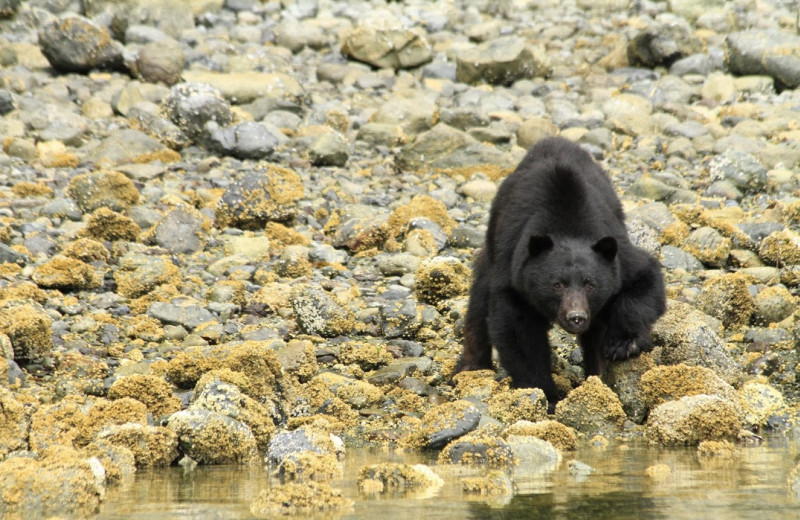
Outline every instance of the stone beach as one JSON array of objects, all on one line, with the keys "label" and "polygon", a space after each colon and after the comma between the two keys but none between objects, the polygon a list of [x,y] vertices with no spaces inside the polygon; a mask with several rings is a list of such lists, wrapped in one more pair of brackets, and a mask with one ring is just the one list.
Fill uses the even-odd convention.
[{"label": "stone beach", "polygon": [[[105,495],[139,468],[204,464],[269,464],[280,492],[252,496],[255,516],[349,509],[353,505],[330,485],[349,446],[430,451],[437,464],[414,466],[390,461],[363,469],[359,483],[365,497],[394,492],[435,493],[443,479],[460,479],[466,494],[512,494],[515,475],[575,471],[591,479],[591,468],[570,456],[577,443],[647,441],[658,447],[700,446],[699,456],[747,448],[767,434],[795,437],[800,401],[800,43],[797,2],[777,0],[552,0],[357,2],[338,0],[0,0],[0,408],[0,516],[85,516],[96,512]],[[533,142],[554,134],[578,142],[606,167],[625,207],[631,240],[661,260],[669,299],[668,313],[654,326],[654,351],[611,365],[604,376],[585,379],[580,351],[571,335],[553,329],[553,376],[568,396],[551,413],[540,389],[511,389],[501,371],[452,374],[460,351],[473,258],[482,245],[493,195]],[[487,467],[481,477],[447,469]],[[800,489],[797,471],[786,476],[789,489]]]}]

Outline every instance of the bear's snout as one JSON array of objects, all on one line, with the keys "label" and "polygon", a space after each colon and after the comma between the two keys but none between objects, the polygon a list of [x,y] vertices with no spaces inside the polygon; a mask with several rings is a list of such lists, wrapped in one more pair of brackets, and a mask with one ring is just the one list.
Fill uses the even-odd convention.
[{"label": "bear's snout", "polygon": [[589,326],[589,320],[588,304],[586,296],[584,292],[579,290],[569,290],[563,294],[557,318],[559,325],[567,332],[573,334],[579,334],[585,332]]},{"label": "bear's snout", "polygon": [[580,311],[575,311],[567,314],[567,320],[570,325],[578,329],[582,329],[586,322],[588,317],[586,312]]}]

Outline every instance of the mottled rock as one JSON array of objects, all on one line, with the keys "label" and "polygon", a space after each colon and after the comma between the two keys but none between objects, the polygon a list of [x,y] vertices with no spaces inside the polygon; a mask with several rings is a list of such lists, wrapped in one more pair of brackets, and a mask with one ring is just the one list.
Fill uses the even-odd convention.
[{"label": "mottled rock", "polygon": [[703,394],[708,395],[717,395],[735,403],[737,397],[736,390],[730,385],[724,381],[711,370],[700,366],[688,366],[682,363],[675,365],[654,367],[642,375],[641,386],[645,403],[648,409],[652,409],[665,402],[674,401],[683,397]]},{"label": "mottled rock", "polygon": [[384,398],[383,391],[370,383],[324,371],[313,379],[323,383],[325,387],[329,388],[335,396],[341,399],[354,408],[359,409],[379,404]]},{"label": "mottled rock", "polygon": [[358,486],[364,492],[397,493],[412,490],[434,493],[444,485],[444,481],[429,467],[423,464],[414,465],[394,462],[386,462],[384,463],[372,464],[362,467],[358,475]]},{"label": "mottled rock", "polygon": [[172,151],[155,139],[144,133],[131,129],[125,129],[112,134],[108,137],[90,153],[89,159],[103,167],[111,167],[128,163],[147,163],[156,160],[169,163],[177,161],[180,157],[176,152]]},{"label": "mottled rock", "polygon": [[147,406],[148,411],[155,419],[181,410],[181,401],[173,395],[170,385],[162,378],[152,375],[135,374],[117,379],[108,390],[109,399],[133,398]]},{"label": "mottled rock", "polygon": [[340,304],[332,297],[322,289],[307,285],[301,287],[293,293],[290,299],[295,318],[299,326],[305,333],[319,335],[325,337],[333,337],[346,334],[352,331],[354,323],[354,318],[351,312]]},{"label": "mottled rock", "polygon": [[250,511],[255,517],[262,518],[290,515],[300,515],[317,514],[331,512],[337,513],[342,510],[346,511],[352,507],[353,501],[342,496],[341,491],[332,489],[329,483],[307,482],[301,483],[291,483],[262,490],[250,505]]},{"label": "mottled rock", "polygon": [[131,180],[123,174],[117,171],[100,171],[77,175],[71,179],[68,188],[68,192],[82,211],[89,213],[103,207],[119,212],[123,211],[136,204],[139,200],[139,193]]},{"label": "mottled rock", "polygon": [[639,32],[630,42],[627,49],[628,59],[632,65],[643,65],[649,67],[660,65],[668,66],[679,59],[703,51],[703,44],[699,38],[695,36],[688,24],[684,23],[664,23],[651,26]]},{"label": "mottled rock", "polygon": [[102,285],[102,276],[95,271],[93,267],[78,259],[57,255],[47,262],[37,267],[32,276],[33,281],[43,288],[66,290],[79,290],[96,289]]},{"label": "mottled rock", "polygon": [[703,312],[720,320],[725,328],[741,327],[749,323],[755,309],[755,304],[748,287],[748,278],[740,273],[727,273],[708,280],[704,285],[697,302],[697,307]]},{"label": "mottled rock", "polygon": [[263,159],[270,156],[279,143],[279,138],[271,132],[266,125],[254,122],[245,122],[225,127],[221,127],[214,122],[207,122],[204,130],[205,134],[203,140],[204,144],[211,150],[223,155],[228,155],[241,159]]},{"label": "mottled rock", "polygon": [[764,288],[758,292],[754,300],[755,308],[753,316],[753,321],[758,324],[762,325],[766,325],[779,322],[789,317],[797,308],[797,302],[796,297],[791,294],[786,287],[779,285]]},{"label": "mottled rock", "polygon": [[342,54],[355,60],[360,61],[379,68],[392,68],[399,69],[415,67],[429,62],[432,58],[432,50],[423,34],[413,29],[379,27],[374,24],[362,24],[350,30],[344,35],[341,47]]},{"label": "mottled rock", "polygon": [[219,200],[216,210],[217,225],[247,228],[262,228],[268,221],[284,221],[291,220],[294,214],[296,201],[303,196],[304,188],[298,175],[291,170],[272,164],[260,164],[229,185]]},{"label": "mottled rock", "polygon": [[599,434],[611,435],[621,432],[626,416],[619,398],[596,376],[590,376],[583,385],[573,390],[562,400],[556,405],[555,414],[557,420],[562,423],[588,435]]},{"label": "mottled rock", "polygon": [[338,132],[333,131],[324,133],[315,139],[310,145],[308,149],[309,159],[314,166],[330,166],[341,167],[345,166],[350,154],[350,146],[344,137]]},{"label": "mottled rock", "polygon": [[468,293],[471,282],[471,271],[457,259],[452,257],[436,257],[422,262],[417,269],[415,277],[415,293],[420,301],[433,304],[445,299]]},{"label": "mottled rock", "polygon": [[716,230],[707,226],[703,226],[691,232],[683,247],[691,254],[705,264],[714,267],[723,267],[727,262],[730,255],[732,244],[730,239],[722,235]]},{"label": "mottled rock", "polygon": [[204,409],[189,409],[172,414],[166,421],[166,427],[176,433],[181,451],[200,464],[253,464],[257,462],[259,457],[256,440],[249,428],[243,423],[228,416]]},{"label": "mottled rock", "polygon": [[181,81],[181,76],[185,63],[185,56],[179,43],[171,39],[165,39],[146,44],[140,51],[133,67],[134,74],[141,80],[153,83],[162,83],[169,86],[173,85]]},{"label": "mottled rock", "polygon": [[342,440],[333,434],[321,432],[311,428],[303,428],[277,433],[270,442],[265,459],[268,464],[276,465],[281,463],[289,455],[306,451],[310,451],[315,453],[333,455],[339,458],[343,457],[345,448]]},{"label": "mottled rock", "polygon": [[456,72],[456,80],[465,83],[487,82],[493,84],[510,84],[519,79],[538,77],[548,77],[552,72],[552,66],[543,48],[539,47],[531,47],[524,39],[513,36],[509,36],[483,43],[473,48],[460,52],[456,58],[457,67]]},{"label": "mottled rock", "polygon": [[118,291],[121,295],[131,298],[139,297],[151,291],[160,285],[168,283],[179,283],[182,278],[178,269],[168,258],[145,255],[137,253],[128,253],[120,260],[119,267],[113,274],[118,287]]},{"label": "mottled rock", "polygon": [[695,445],[702,441],[731,439],[736,438],[742,426],[737,404],[719,396],[702,394],[680,398],[680,400],[663,403],[651,411],[646,426],[646,436],[651,440],[667,446],[680,445]]},{"label": "mottled rock", "polygon": [[220,126],[225,127],[231,123],[233,118],[229,104],[222,96],[219,90],[205,83],[189,82],[176,85],[171,88],[169,95],[160,105],[160,109],[164,116],[175,124],[190,138],[196,140],[203,137],[206,123],[213,122]]},{"label": "mottled rock", "polygon": [[[31,424],[31,415],[34,410],[33,406],[24,404],[16,399],[12,391],[4,388],[5,384],[0,384],[0,406],[4,412],[0,420],[0,455],[4,458],[11,452],[27,449],[29,432]],[[8,360],[3,356],[0,361],[4,363]]]},{"label": "mottled rock", "polygon": [[737,75],[767,75],[774,78],[779,88],[786,88],[793,89],[800,85],[800,41],[800,37],[786,32],[755,30],[731,33],[725,39],[725,63],[730,72]]},{"label": "mottled rock", "polygon": [[170,303],[166,302],[154,302],[150,304],[147,310],[147,315],[155,318],[166,324],[177,325],[181,325],[190,331],[202,325],[217,321],[213,314],[206,309],[198,305],[193,303],[190,300],[185,302]]},{"label": "mottled rock", "polygon": [[438,464],[460,464],[468,466],[485,466],[489,468],[507,469],[516,465],[518,461],[510,444],[498,436],[496,431],[488,430],[479,430],[469,433],[450,442],[443,448],[437,460]]},{"label": "mottled rock", "polygon": [[765,262],[769,264],[781,267],[788,265],[800,264],[800,234],[790,230],[786,229],[773,232],[763,239],[760,245],[758,253],[760,258]]},{"label": "mottled rock", "polygon": [[186,70],[182,75],[187,82],[200,83],[207,83],[220,92],[225,99],[234,104],[246,104],[262,98],[266,98],[292,102],[299,102],[305,94],[304,90],[298,81],[292,76],[282,73],[266,73],[251,71],[243,72],[221,73],[198,70]]},{"label": "mottled rock", "polygon": [[771,418],[788,413],[787,404],[781,392],[772,386],[762,383],[752,381],[746,383],[740,388],[738,392],[744,416],[744,422],[746,426],[765,426]]},{"label": "mottled rock", "polygon": [[415,433],[413,443],[428,449],[440,449],[450,442],[463,436],[477,428],[480,421],[481,415],[477,408],[467,401],[462,400],[444,404],[434,407],[423,416],[419,427]]},{"label": "mottled rock", "polygon": [[14,353],[14,359],[21,360],[36,360],[49,355],[52,348],[51,328],[52,320],[40,306],[32,304],[15,305],[10,304],[0,306],[0,333],[5,334],[11,341]]},{"label": "mottled rock", "polygon": [[739,150],[729,149],[721,154],[714,156],[709,163],[709,172],[713,180],[725,180],[732,183],[736,188],[746,193],[763,191],[767,181],[767,169],[754,157],[750,154]]},{"label": "mottled rock", "polygon": [[173,431],[161,426],[153,426],[130,423],[115,425],[102,430],[97,436],[97,441],[106,442],[129,449],[134,455],[137,467],[170,466],[179,457],[177,436]]},{"label": "mottled rock", "polygon": [[107,29],[96,25],[88,19],[75,15],[58,20],[54,20],[41,27],[38,34],[39,42],[42,52],[54,68],[62,72],[87,72],[93,69],[121,69],[123,64],[122,45],[118,42],[113,40]]},{"label": "mottled rock", "polygon": [[178,254],[194,253],[202,249],[207,239],[207,235],[210,224],[209,220],[197,211],[181,206],[172,210],[164,216],[154,228],[152,238],[153,242],[173,253]]}]

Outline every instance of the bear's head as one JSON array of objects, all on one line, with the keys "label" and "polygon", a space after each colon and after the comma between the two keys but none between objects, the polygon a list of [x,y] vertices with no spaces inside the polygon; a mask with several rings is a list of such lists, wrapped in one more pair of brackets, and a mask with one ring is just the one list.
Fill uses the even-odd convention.
[{"label": "bear's head", "polygon": [[545,235],[535,235],[529,237],[523,253],[525,258],[521,263],[515,262],[517,272],[512,274],[513,286],[543,315],[569,333],[580,334],[588,330],[592,319],[619,290],[619,264],[617,260],[618,244],[614,237],[608,236],[595,240],[566,237],[553,237]]}]

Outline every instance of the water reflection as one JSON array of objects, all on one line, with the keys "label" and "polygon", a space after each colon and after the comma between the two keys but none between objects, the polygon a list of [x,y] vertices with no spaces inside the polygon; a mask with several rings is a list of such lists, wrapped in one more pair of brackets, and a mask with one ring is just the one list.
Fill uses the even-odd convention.
[{"label": "water reflection", "polygon": [[[391,495],[368,497],[359,494],[356,482],[358,471],[366,464],[390,461],[434,464],[430,455],[362,449],[350,450],[344,465],[345,477],[332,484],[355,502],[354,510],[340,515],[316,517],[360,520],[390,518],[446,519],[455,518],[493,519],[636,520],[716,518],[726,520],[753,519],[786,520],[800,518],[800,503],[786,489],[786,477],[797,462],[798,442],[777,440],[761,447],[741,448],[733,458],[700,458],[694,449],[658,449],[644,444],[614,445],[602,450],[586,446],[573,453],[567,453],[559,467],[550,472],[520,471],[514,476],[515,496],[474,497],[463,494],[460,479],[471,473],[437,468],[445,479],[445,484],[434,497],[419,498]],[[265,468],[228,467],[200,467],[187,474],[180,467],[139,472],[130,484],[111,489],[98,519],[250,519],[249,505],[262,489],[276,484]],[[574,458],[594,467],[594,472],[583,477],[570,474],[566,466]],[[648,476],[647,468],[657,464],[666,465],[670,471],[658,478]]]}]

